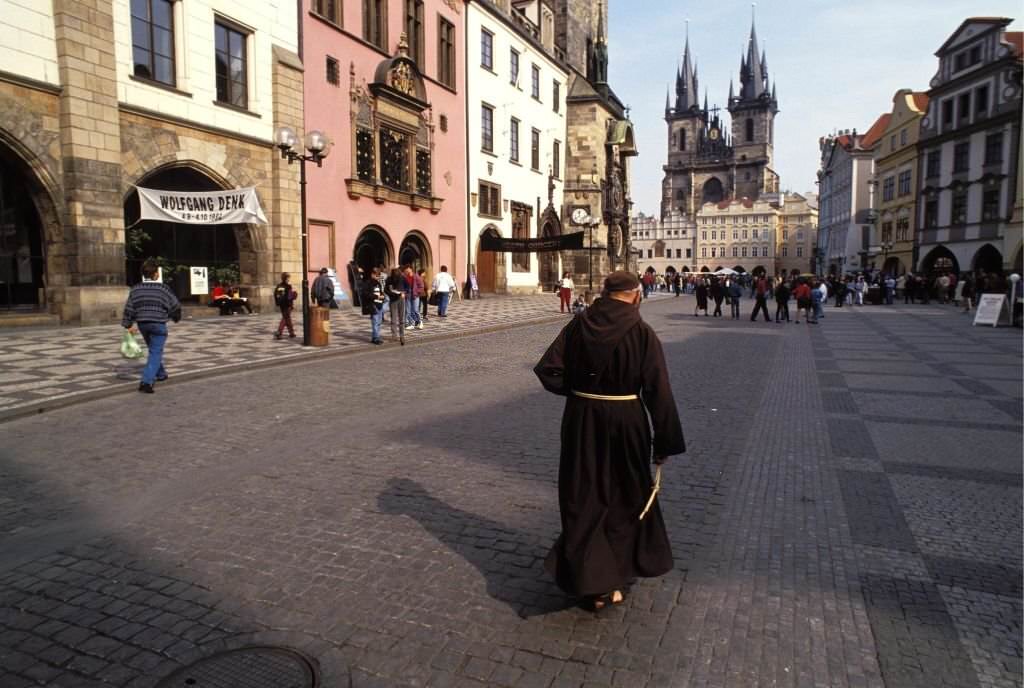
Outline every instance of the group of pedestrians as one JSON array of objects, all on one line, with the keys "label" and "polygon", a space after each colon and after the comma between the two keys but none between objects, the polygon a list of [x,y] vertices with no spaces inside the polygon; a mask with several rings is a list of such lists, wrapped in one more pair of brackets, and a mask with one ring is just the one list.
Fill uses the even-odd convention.
[{"label": "group of pedestrians", "polygon": [[[755,322],[761,314],[766,322],[773,322],[768,306],[771,301],[775,302],[774,323],[800,322],[801,314],[806,324],[817,324],[820,317],[824,317],[822,304],[828,299],[827,285],[817,279],[804,276],[788,278],[771,278],[760,276],[750,282],[751,295],[754,300],[754,306],[749,319]],[[701,310],[707,318],[710,304],[715,303],[711,317],[723,317],[722,308],[723,303],[730,305],[730,319],[740,319],[744,288],[739,279],[712,276],[697,279],[694,292],[696,298],[694,316],[699,316]],[[792,299],[796,299],[797,311],[795,321],[791,320],[789,304]]]},{"label": "group of pedestrians", "polygon": [[436,304],[438,318],[446,318],[451,293],[458,288],[446,265],[433,277],[429,298],[426,286],[426,269],[414,270],[411,265],[387,269],[382,265],[374,268],[362,287],[360,298],[362,314],[370,316],[371,326],[371,343],[380,346],[383,342],[381,334],[385,311],[389,316],[392,342],[397,341],[404,346],[406,328],[422,330],[428,318],[428,306]]}]

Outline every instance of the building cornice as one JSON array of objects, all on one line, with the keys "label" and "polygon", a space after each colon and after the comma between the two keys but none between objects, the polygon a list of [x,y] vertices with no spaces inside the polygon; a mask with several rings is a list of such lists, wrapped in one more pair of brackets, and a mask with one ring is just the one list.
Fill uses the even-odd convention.
[{"label": "building cornice", "polygon": [[1019,129],[1020,117],[1019,110],[1008,111],[965,126],[930,136],[926,136],[923,132],[917,143],[918,154],[925,149],[953,140],[966,138],[975,133],[985,131],[999,125],[1004,125],[1008,123],[1017,123]]},{"label": "building cornice", "polygon": [[120,112],[134,115],[219,136],[223,136],[261,147],[272,149],[274,144],[270,139],[266,139],[250,136],[226,129],[203,124],[194,121],[155,111],[126,103],[120,102],[118,106]]},{"label": "building cornice", "polygon": [[3,70],[0,70],[0,81],[8,83],[55,95],[60,95],[63,90],[61,86],[52,84],[27,77]]},{"label": "building cornice", "polygon": [[565,57],[549,51],[534,37],[528,33],[490,0],[467,0],[467,6],[478,6],[491,17],[501,22],[519,38],[529,45],[554,66],[561,70],[567,76],[572,71]]}]

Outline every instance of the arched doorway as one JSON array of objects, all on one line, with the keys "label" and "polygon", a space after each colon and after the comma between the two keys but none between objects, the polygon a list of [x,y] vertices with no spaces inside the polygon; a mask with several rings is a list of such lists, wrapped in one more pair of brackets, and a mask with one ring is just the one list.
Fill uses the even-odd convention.
[{"label": "arched doorway", "polygon": [[896,277],[904,273],[905,269],[898,257],[890,257],[885,262],[882,270],[883,274],[887,274]]},{"label": "arched doorway", "polygon": [[740,273],[744,273],[746,272],[744,267],[739,265],[737,265],[732,268],[735,272]]},{"label": "arched doorway", "polygon": [[390,242],[384,230],[374,225],[370,225],[364,228],[360,233],[355,242],[353,259],[357,266],[362,269],[364,276],[368,278],[374,267],[382,265],[387,268],[393,267],[392,252]]},{"label": "arched doorway", "polygon": [[[240,285],[243,274],[256,275],[255,265],[241,266],[240,261],[240,237],[245,238],[248,233],[248,225],[201,225],[140,219],[140,208],[138,194],[133,188],[124,201],[126,281],[129,286],[141,281],[141,264],[148,258],[155,258],[163,270],[164,281],[172,287],[179,299],[193,301],[200,297],[191,294],[188,267],[203,266],[207,267],[211,287],[214,282],[232,286]],[[158,169],[141,178],[136,184],[145,188],[173,191],[221,191],[229,187],[196,168],[188,165],[173,165]],[[255,254],[250,251],[247,255],[254,260]]]},{"label": "arched doorway", "polygon": [[703,203],[717,203],[722,201],[724,197],[724,188],[722,182],[716,177],[712,177],[703,185],[702,200]]},{"label": "arched doorway", "polygon": [[45,263],[43,225],[38,211],[33,201],[35,195],[26,182],[35,176],[14,154],[0,145],[0,310],[34,310],[44,303],[43,291],[45,287]]},{"label": "arched doorway", "polygon": [[[546,251],[538,254],[539,274],[539,283],[544,291],[555,291],[558,285],[560,276],[559,269],[559,253],[556,251]],[[546,222],[543,227],[541,235],[545,238],[553,238],[559,235],[553,222]]]},{"label": "arched doorway", "polygon": [[[495,293],[499,291],[499,287],[504,285],[504,253],[496,251],[486,251],[480,250],[478,241],[476,266],[477,282],[481,293]],[[481,233],[481,237],[486,236],[500,238],[500,232],[492,225],[488,225]]]},{"label": "arched doorway", "polygon": [[711,272],[710,270],[707,266],[703,266],[700,270],[701,273],[707,273]]},{"label": "arched doorway", "polygon": [[957,259],[949,249],[944,246],[940,245],[931,250],[924,258],[921,265],[922,271],[927,276],[932,276],[943,273],[959,273],[959,265]]},{"label": "arched doorway", "polygon": [[430,254],[429,243],[423,235],[417,231],[412,231],[406,235],[401,244],[399,251],[399,258],[398,262],[400,266],[410,265],[416,271],[424,269],[430,272],[432,268],[432,262]]},{"label": "arched doorway", "polygon": [[690,272],[688,266],[684,266],[681,268],[681,272],[686,273]]},{"label": "arched doorway", "polygon": [[754,277],[759,278],[766,274],[766,270],[764,266],[759,265],[754,268],[751,273]]},{"label": "arched doorway", "polygon": [[973,271],[978,272],[983,271],[987,273],[1002,273],[1003,269],[1003,259],[1001,254],[995,247],[990,244],[984,244],[976,253],[973,259]]}]

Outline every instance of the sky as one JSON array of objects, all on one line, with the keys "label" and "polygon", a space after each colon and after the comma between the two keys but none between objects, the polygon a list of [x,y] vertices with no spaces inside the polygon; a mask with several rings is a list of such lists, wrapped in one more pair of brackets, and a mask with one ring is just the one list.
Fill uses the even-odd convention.
[{"label": "sky", "polygon": [[[1020,16],[1020,0],[860,0],[852,3],[833,0],[762,0],[754,7],[759,45],[767,50],[768,75],[777,85],[780,112],[776,118],[775,167],[781,178],[781,189],[802,192],[813,191],[819,159],[818,138],[841,129],[867,130],[880,114],[891,111],[893,94],[903,87],[925,92],[939,65],[934,53],[968,16]],[[609,82],[615,93],[630,107],[640,153],[632,167],[632,194],[635,212],[658,215],[667,135],[664,113],[666,87],[670,86],[674,102],[674,78],[685,44],[688,19],[691,56],[696,59],[701,92],[707,87],[710,105],[726,106],[730,76],[738,83],[741,53],[745,54],[750,31],[752,8],[749,0],[720,0],[700,3],[675,0],[610,0],[609,45]],[[1009,30],[1020,30],[1021,21],[1014,21]]]}]

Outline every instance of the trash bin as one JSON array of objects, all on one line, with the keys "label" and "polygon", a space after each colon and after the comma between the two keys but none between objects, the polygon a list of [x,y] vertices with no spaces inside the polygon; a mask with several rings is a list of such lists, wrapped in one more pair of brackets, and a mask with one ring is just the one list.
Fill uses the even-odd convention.
[{"label": "trash bin", "polygon": [[883,302],[884,290],[877,285],[870,285],[867,292],[866,299],[867,302],[874,305],[881,305]]},{"label": "trash bin", "polygon": [[310,308],[310,340],[309,344],[312,346],[327,346],[329,342],[329,337],[330,329],[329,318],[330,310],[326,307],[314,306]]}]

